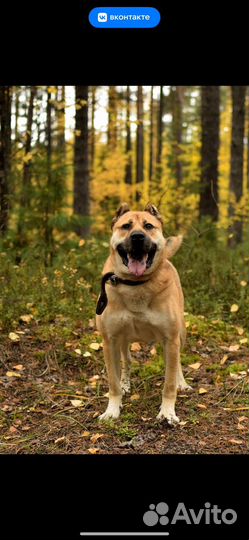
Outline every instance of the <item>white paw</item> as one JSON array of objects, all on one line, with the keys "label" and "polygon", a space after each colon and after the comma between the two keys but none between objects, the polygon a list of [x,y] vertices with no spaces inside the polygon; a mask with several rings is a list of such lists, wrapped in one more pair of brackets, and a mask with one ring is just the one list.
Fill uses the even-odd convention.
[{"label": "white paw", "polygon": [[179,423],[180,420],[179,419],[176,415],[174,409],[175,408],[172,408],[161,406],[161,408],[158,415],[157,414],[157,419],[161,420],[165,419],[167,420],[169,425],[173,425]]},{"label": "white paw", "polygon": [[126,379],[122,380],[121,380],[120,384],[121,384],[122,393],[124,394],[126,393],[130,393],[130,380]]},{"label": "white paw", "polygon": [[113,397],[109,402],[106,411],[97,418],[101,421],[105,421],[111,419],[116,419],[119,417],[120,413],[121,401],[121,397]]},{"label": "white paw", "polygon": [[188,392],[193,390],[193,389],[190,385],[185,382],[183,383],[179,383],[177,387],[178,390],[182,391],[186,391]]}]

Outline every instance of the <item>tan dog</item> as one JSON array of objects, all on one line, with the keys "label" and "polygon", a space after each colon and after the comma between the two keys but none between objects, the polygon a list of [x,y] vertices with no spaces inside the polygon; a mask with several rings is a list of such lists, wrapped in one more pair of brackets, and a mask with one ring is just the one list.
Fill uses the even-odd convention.
[{"label": "tan dog", "polygon": [[157,418],[161,419],[166,418],[170,424],[180,421],[175,413],[175,405],[177,388],[185,389],[189,388],[183,376],[180,360],[180,345],[185,341],[184,300],[178,273],[169,260],[179,248],[182,242],[182,236],[164,238],[162,228],[162,218],[154,205],[147,205],[144,211],[130,211],[127,204],[123,204],[119,209],[113,221],[113,232],[110,244],[110,254],[104,266],[102,284],[102,293],[97,306],[97,328],[103,336],[103,349],[109,384],[109,402],[105,412],[99,419],[119,418],[122,394],[130,390],[130,361],[129,344],[134,341],[155,342],[163,342],[166,369],[161,408]]}]

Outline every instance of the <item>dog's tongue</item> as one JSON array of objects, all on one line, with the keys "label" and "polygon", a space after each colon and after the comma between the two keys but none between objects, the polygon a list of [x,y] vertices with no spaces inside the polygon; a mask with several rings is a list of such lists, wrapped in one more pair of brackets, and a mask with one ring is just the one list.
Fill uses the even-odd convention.
[{"label": "dog's tongue", "polygon": [[144,274],[144,273],[146,269],[146,265],[147,255],[145,255],[141,261],[140,261],[133,259],[129,256],[128,257],[128,268],[131,273],[138,277]]}]

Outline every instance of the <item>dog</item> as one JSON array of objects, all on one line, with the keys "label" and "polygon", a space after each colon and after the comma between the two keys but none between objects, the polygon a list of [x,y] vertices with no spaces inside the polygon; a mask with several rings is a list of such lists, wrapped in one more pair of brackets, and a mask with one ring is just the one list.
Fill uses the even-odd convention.
[{"label": "dog", "polygon": [[96,312],[96,325],[103,338],[103,350],[109,385],[109,402],[106,410],[98,419],[105,420],[118,418],[122,404],[122,394],[130,391],[130,359],[129,344],[134,341],[153,342],[162,342],[166,367],[161,407],[157,419],[166,419],[170,425],[180,422],[175,412],[177,389],[185,390],[190,388],[184,379],[180,359],[180,347],[184,344],[186,332],[184,318],[184,299],[179,276],[174,266],[169,260],[178,250],[182,242],[182,236],[164,237],[162,216],[154,205],[148,204],[143,211],[132,211],[125,202],[119,208],[112,222],[112,234],[110,244],[110,255],[106,261],[102,274],[102,291],[98,301]]}]

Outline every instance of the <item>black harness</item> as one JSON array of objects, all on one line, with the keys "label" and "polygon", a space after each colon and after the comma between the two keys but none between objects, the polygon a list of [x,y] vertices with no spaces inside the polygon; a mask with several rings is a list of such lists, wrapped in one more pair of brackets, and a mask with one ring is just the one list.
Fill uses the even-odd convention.
[{"label": "black harness", "polygon": [[147,280],[145,281],[135,281],[124,279],[122,279],[117,276],[112,272],[108,272],[102,277],[101,284],[101,293],[98,300],[96,308],[96,314],[100,315],[101,314],[102,314],[107,305],[108,301],[108,300],[105,288],[106,282],[109,281],[113,286],[117,286],[118,284],[122,284],[130,286],[136,286],[141,285],[147,282]]}]

